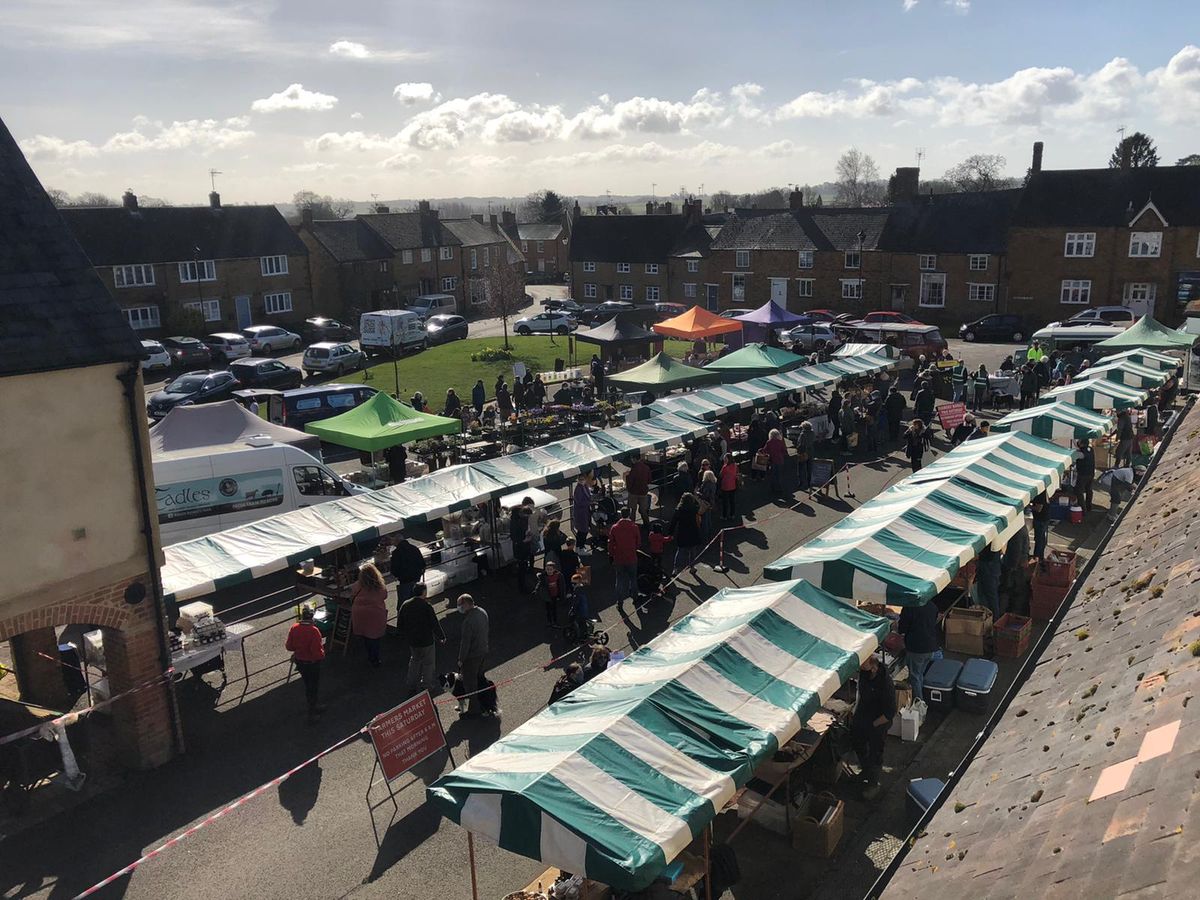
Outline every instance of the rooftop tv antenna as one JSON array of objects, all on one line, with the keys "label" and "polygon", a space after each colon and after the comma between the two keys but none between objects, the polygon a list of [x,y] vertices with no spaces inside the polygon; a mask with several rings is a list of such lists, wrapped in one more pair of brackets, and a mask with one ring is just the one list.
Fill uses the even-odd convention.
[{"label": "rooftop tv antenna", "polygon": [[210,177],[211,190],[215,192],[215,178],[217,175],[224,174],[220,171],[215,169],[209,169],[208,173]]},{"label": "rooftop tv antenna", "polygon": [[1126,134],[1126,126],[1122,125],[1115,130],[1120,134],[1122,143],[1124,142]]},{"label": "rooftop tv antenna", "polygon": [[652,181],[652,199],[656,199],[656,183]]},{"label": "rooftop tv antenna", "polygon": [[926,148],[922,147],[919,147],[915,149],[916,164],[919,169],[922,161],[926,154]]}]

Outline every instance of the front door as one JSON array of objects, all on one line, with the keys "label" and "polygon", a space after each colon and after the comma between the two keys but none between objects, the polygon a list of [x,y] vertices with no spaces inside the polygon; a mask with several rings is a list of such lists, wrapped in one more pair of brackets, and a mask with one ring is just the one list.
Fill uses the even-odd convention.
[{"label": "front door", "polygon": [[781,306],[786,306],[788,278],[770,278],[771,292],[771,301]]},{"label": "front door", "polygon": [[705,290],[706,308],[710,311],[719,311],[719,286],[716,284],[705,284]]},{"label": "front door", "polygon": [[235,297],[236,312],[238,327],[240,329],[248,328],[253,323],[252,318],[250,297],[244,295]]},{"label": "front door", "polygon": [[537,262],[538,268],[538,273],[545,273],[545,260],[540,258]]},{"label": "front door", "polygon": [[907,285],[897,284],[892,284],[890,288],[891,310],[903,312],[905,310],[906,294]]}]

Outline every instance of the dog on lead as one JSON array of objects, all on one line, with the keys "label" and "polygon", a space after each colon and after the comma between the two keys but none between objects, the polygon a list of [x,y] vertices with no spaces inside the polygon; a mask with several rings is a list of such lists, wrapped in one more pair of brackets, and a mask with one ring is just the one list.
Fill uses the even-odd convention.
[{"label": "dog on lead", "polygon": [[[478,678],[479,692],[478,697],[479,705],[482,715],[498,717],[501,713],[498,703],[497,691],[494,684],[485,674],[481,673]],[[458,700],[458,710],[460,714],[466,710],[468,701],[461,674],[456,672],[449,672],[441,675],[440,679],[442,686]]]}]

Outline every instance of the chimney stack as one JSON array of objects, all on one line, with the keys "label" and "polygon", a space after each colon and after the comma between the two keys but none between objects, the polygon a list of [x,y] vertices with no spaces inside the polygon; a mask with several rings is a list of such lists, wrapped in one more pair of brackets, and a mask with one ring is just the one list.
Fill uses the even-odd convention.
[{"label": "chimney stack", "polygon": [[646,215],[654,215],[655,209],[653,201],[646,201]]},{"label": "chimney stack", "polygon": [[684,201],[683,213],[689,225],[702,225],[703,221],[703,203],[702,199],[697,197]]},{"label": "chimney stack", "polygon": [[1121,169],[1129,169],[1132,165],[1132,145],[1128,139],[1123,139],[1121,144],[1120,163]]},{"label": "chimney stack", "polygon": [[897,167],[891,181],[891,200],[896,203],[912,203],[917,200],[919,192],[919,185],[920,171],[919,167]]},{"label": "chimney stack", "polygon": [[375,210],[376,214],[386,214],[390,213],[390,207],[386,205],[376,205]]},{"label": "chimney stack", "polygon": [[310,207],[306,207],[301,210],[302,226],[304,228],[311,231],[313,226],[313,221],[314,219],[312,210]]},{"label": "chimney stack", "polygon": [[509,210],[505,210],[501,212],[503,226],[507,229],[515,229],[517,223],[515,212]]},{"label": "chimney stack", "polygon": [[221,209],[221,202],[219,193],[214,190],[209,193],[209,201],[211,209]]},{"label": "chimney stack", "polygon": [[1042,170],[1043,153],[1044,145],[1042,141],[1038,141],[1033,144],[1033,153],[1031,167],[1031,172],[1037,173]]},{"label": "chimney stack", "polygon": [[576,200],[573,205],[572,214],[573,219],[578,219],[581,215],[581,209],[578,200]]},{"label": "chimney stack", "polygon": [[127,189],[122,196],[123,207],[128,210],[138,210],[138,201],[137,196],[133,193],[131,189]]},{"label": "chimney stack", "polygon": [[798,187],[793,189],[789,196],[789,208],[793,210],[803,208],[804,204],[804,200],[802,191]]},{"label": "chimney stack", "polygon": [[496,214],[489,214],[489,220],[490,226],[493,231],[498,231],[498,218]]},{"label": "chimney stack", "polygon": [[481,225],[484,223],[483,214],[472,214],[471,217],[474,221]]}]

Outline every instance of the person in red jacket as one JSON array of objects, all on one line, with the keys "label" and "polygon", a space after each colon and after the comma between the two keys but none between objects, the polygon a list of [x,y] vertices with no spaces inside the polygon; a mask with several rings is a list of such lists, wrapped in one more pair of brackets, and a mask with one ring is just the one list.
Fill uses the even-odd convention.
[{"label": "person in red jacket", "polygon": [[624,601],[628,598],[634,600],[636,606],[637,588],[637,553],[641,543],[641,530],[634,520],[630,507],[622,508],[618,521],[610,528],[608,542],[609,553],[613,566],[619,611],[623,608]]},{"label": "person in red jacket", "polygon": [[325,708],[317,703],[321,663],[325,655],[322,633],[313,623],[313,609],[307,606],[302,609],[300,621],[292,625],[288,632],[285,648],[292,653],[294,662],[304,684],[310,722],[315,720]]}]

